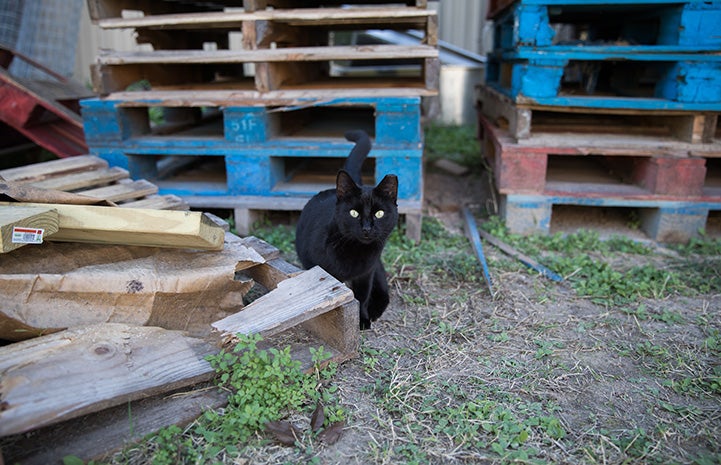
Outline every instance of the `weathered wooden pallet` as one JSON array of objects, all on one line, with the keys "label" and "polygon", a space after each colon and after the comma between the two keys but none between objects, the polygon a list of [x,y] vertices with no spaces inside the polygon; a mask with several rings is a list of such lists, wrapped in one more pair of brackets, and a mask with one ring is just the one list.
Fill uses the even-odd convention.
[{"label": "weathered wooden pallet", "polygon": [[613,50],[606,47],[566,47],[562,50],[550,52],[535,49],[493,53],[488,56],[486,83],[519,103],[590,108],[610,108],[721,112],[721,54],[648,53],[644,51],[634,53],[623,50]]},{"label": "weathered wooden pallet", "polygon": [[[0,415],[0,435],[16,434],[24,431],[35,430],[29,438],[17,437],[4,452],[7,459],[24,463],[47,463],[48,456],[55,458],[71,453],[87,460],[101,456],[167,425],[192,421],[205,409],[225,405],[224,396],[211,392],[193,392],[195,383],[210,379],[214,373],[204,356],[218,352],[221,342],[232,343],[233,334],[261,333],[269,344],[283,343],[276,339],[289,331],[304,330],[306,340],[299,345],[297,335],[292,336],[297,357],[309,359],[308,347],[322,345],[332,352],[332,360],[341,361],[355,355],[358,342],[358,306],[350,290],[319,268],[302,271],[277,258],[277,250],[253,237],[241,240],[267,257],[266,263],[249,268],[246,273],[270,292],[250,303],[241,313],[214,323],[215,333],[204,340],[160,328],[110,324],[73,329],[0,349],[0,371],[5,379],[24,379],[24,385],[16,388],[10,382],[3,393],[4,408]],[[167,393],[186,386],[191,398],[158,395],[148,400],[141,400],[155,393]],[[132,416],[138,427],[127,430],[127,408],[132,408]],[[63,366],[61,375],[50,367]],[[229,234],[228,241],[242,241]],[[88,369],[97,362],[97,369]],[[100,412],[96,417],[88,412]]]},{"label": "weathered wooden pallet", "polygon": [[[516,143],[506,131],[496,127],[481,115],[478,122],[482,125],[483,152],[493,172],[495,186],[500,195],[500,213],[510,231],[519,234],[550,232],[552,208],[557,205],[575,205],[587,207],[639,208],[643,230],[653,239],[666,242],[683,242],[695,236],[704,227],[710,211],[721,210],[721,188],[719,159],[688,155],[689,151],[679,150],[669,153],[649,145],[623,148],[623,141],[614,146],[594,145],[592,141],[583,146],[580,138],[572,137],[578,146],[534,145]],[[589,135],[583,135],[583,139],[589,140]]]},{"label": "weathered wooden pallet", "polygon": [[540,195],[524,194],[515,194],[501,195],[499,212],[510,232],[518,234],[548,234],[551,228],[553,206],[572,205],[587,208],[611,208],[634,209],[638,214],[641,230],[656,242],[683,243],[699,235],[706,227],[710,212],[721,211],[721,201],[672,201],[642,197],[637,197],[606,195],[577,195],[559,192]]},{"label": "weathered wooden pallet", "polygon": [[427,5],[427,0],[404,0],[400,1],[376,0],[313,0],[309,1],[287,0],[225,0],[182,2],[170,0],[88,0],[88,7],[91,20],[98,22],[107,19],[117,19],[122,17],[123,11],[137,11],[142,12],[144,16],[167,14],[186,14],[223,11],[224,8],[237,8],[242,7],[247,12],[261,11],[269,7],[277,9],[304,8],[317,8],[323,6],[338,6],[351,4],[358,5],[392,5],[403,4],[425,9]]},{"label": "weathered wooden pallet", "polygon": [[[531,48],[541,48],[550,52],[556,50],[556,46],[566,44],[582,47],[604,44],[626,51],[630,54],[642,49],[651,52],[684,52],[688,53],[715,52],[721,48],[721,38],[714,32],[721,21],[721,2],[700,2],[696,1],[662,2],[649,1],[635,2],[535,1],[520,0],[513,3],[501,13],[493,15],[494,48],[503,50]],[[492,13],[499,8],[491,8]]]},{"label": "weathered wooden pallet", "polygon": [[484,156],[492,168],[496,187],[501,194],[538,194],[568,190],[576,195],[610,194],[614,195],[679,200],[694,198],[698,200],[713,200],[714,192],[707,190],[707,160],[721,156],[721,144],[715,144],[715,151],[702,152],[693,150],[694,145],[685,143],[669,144],[666,150],[660,146],[633,144],[631,137],[612,144],[603,144],[603,139],[585,134],[563,134],[555,136],[556,141],[571,140],[563,144],[540,137],[525,140],[523,144],[515,142],[508,132],[497,127],[484,117],[480,115]]},{"label": "weathered wooden pallet", "polygon": [[0,176],[6,180],[41,188],[71,192],[115,202],[121,207],[132,208],[145,208],[171,210],[186,210],[190,207],[180,197],[173,195],[158,195],[158,188],[147,181],[131,181],[129,171],[118,167],[110,167],[107,161],[92,155],[81,155],[62,159],[2,170],[0,170]]},{"label": "weathered wooden pallet", "polygon": [[[302,181],[303,165],[315,160],[319,163],[326,159],[326,173],[333,177],[354,145],[343,138],[344,131],[357,128],[366,129],[375,141],[368,164],[373,167],[372,176],[376,182],[391,172],[400,178],[399,198],[403,200],[420,200],[422,193],[422,138],[420,126],[419,99],[339,99],[325,104],[276,109],[263,107],[222,107],[222,118],[210,121],[204,120],[182,131],[159,135],[150,128],[147,108],[121,107],[118,102],[103,100],[83,101],[87,138],[93,152],[112,164],[129,170],[132,178],[162,181],[158,156],[197,156],[219,162],[223,176],[210,179],[199,177],[195,183],[186,178],[176,192],[171,192],[166,185],[161,192],[180,194],[289,196],[314,194],[319,187],[317,183]],[[208,182],[221,182],[213,187]]]},{"label": "weathered wooden pallet", "polygon": [[[93,66],[92,77],[94,89],[100,94],[122,91],[133,84],[142,81],[148,82],[153,89],[161,90],[179,86],[186,88],[209,86],[242,90],[255,89],[261,92],[280,90],[315,89],[322,95],[322,90],[341,87],[367,89],[386,83],[388,79],[383,75],[367,77],[361,80],[354,78],[333,75],[333,63],[342,60],[394,63],[401,60],[414,66],[415,71],[410,76],[391,79],[392,83],[401,85],[407,89],[416,89],[419,95],[437,93],[439,66],[438,51],[435,47],[426,45],[406,46],[386,45],[350,46],[291,47],[271,49],[206,51],[198,50],[139,52],[126,52],[108,51],[97,57],[98,63]],[[256,64],[254,78],[248,75],[243,64]]]},{"label": "weathered wooden pallet", "polygon": [[[10,126],[38,145],[61,157],[68,157],[88,152],[83,138],[82,123],[79,113],[78,99],[89,97],[93,94],[77,83],[66,80],[60,81],[23,79],[10,75],[6,69],[0,66],[0,121]],[[0,54],[9,55],[11,61],[14,53],[0,46]]]},{"label": "weathered wooden pallet", "polygon": [[[333,186],[336,174],[353,145],[342,136],[349,129],[365,129],[373,138],[373,149],[366,163],[369,183],[377,182],[391,172],[399,177],[399,201],[403,213],[419,219],[422,194],[422,136],[420,122],[420,99],[416,97],[349,97],[324,100],[289,100],[285,106],[249,106],[221,105],[221,100],[196,99],[191,107],[180,106],[191,102],[168,99],[153,99],[151,94],[147,100],[119,100],[97,99],[83,101],[87,138],[94,153],[111,163],[129,170],[132,177],[148,179],[160,187],[160,192],[194,199],[191,205],[201,208],[233,208],[239,217],[245,217],[261,203],[263,210],[300,210],[309,197],[322,190]],[[151,126],[147,110],[154,105],[189,114],[189,123],[181,125],[181,131],[167,132]],[[199,157],[202,167],[193,171],[185,169],[167,177],[158,156]],[[198,117],[192,111],[195,105],[218,105],[215,119]],[[289,198],[293,200],[293,208],[274,207],[287,204]]]},{"label": "weathered wooden pallet", "polygon": [[511,98],[486,85],[478,85],[476,89],[476,101],[481,112],[497,126],[507,129],[515,140],[529,139],[542,134],[565,133],[571,132],[589,134],[615,134],[623,136],[636,135],[657,138],[672,138],[689,143],[714,143],[719,114],[702,112],[661,110],[644,110],[617,108],[584,108],[544,105],[514,102]]}]

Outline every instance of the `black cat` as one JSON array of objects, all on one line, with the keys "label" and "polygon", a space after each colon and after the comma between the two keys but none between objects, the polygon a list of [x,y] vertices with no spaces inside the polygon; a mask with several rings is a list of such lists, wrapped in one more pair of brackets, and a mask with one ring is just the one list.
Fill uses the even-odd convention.
[{"label": "black cat", "polygon": [[360,329],[368,329],[373,321],[380,317],[389,303],[389,295],[385,269],[381,261],[381,254],[387,239],[395,227],[398,219],[397,200],[398,181],[395,175],[387,174],[376,187],[362,186],[361,167],[371,148],[370,139],[364,131],[348,131],[344,136],[356,144],[336,178],[336,188],[323,191],[311,198],[301,213],[296,230],[296,252],[305,269],[318,265],[340,281],[348,283],[360,305]]}]

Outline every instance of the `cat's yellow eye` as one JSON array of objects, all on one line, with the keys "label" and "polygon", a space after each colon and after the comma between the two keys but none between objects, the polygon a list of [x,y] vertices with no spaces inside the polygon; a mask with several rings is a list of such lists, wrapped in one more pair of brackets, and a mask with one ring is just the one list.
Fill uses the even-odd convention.
[{"label": "cat's yellow eye", "polygon": [[378,219],[382,218],[384,216],[384,212],[383,210],[379,210],[375,212],[375,217]]},{"label": "cat's yellow eye", "polygon": [[359,216],[359,212],[354,209],[351,209],[349,212],[350,216],[354,218],[358,218]]}]

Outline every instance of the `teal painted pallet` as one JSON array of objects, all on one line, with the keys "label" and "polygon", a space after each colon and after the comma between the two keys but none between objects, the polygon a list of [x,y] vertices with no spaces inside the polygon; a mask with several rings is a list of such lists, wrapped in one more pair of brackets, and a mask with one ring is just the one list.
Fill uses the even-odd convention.
[{"label": "teal painted pallet", "polygon": [[[398,98],[383,97],[379,98],[339,98],[322,101],[311,101],[306,105],[278,107],[260,106],[220,106],[208,109],[160,107],[169,110],[168,115],[186,116],[175,123],[175,131],[163,135],[164,127],[153,127],[149,109],[158,101],[135,102],[129,107],[124,101],[97,99],[85,100],[82,105],[86,136],[91,152],[112,164],[129,170],[132,178],[142,178],[159,182],[162,192],[180,195],[233,196],[265,196],[274,198],[311,195],[319,190],[332,186],[335,174],[354,145],[343,138],[344,131],[358,128],[366,130],[373,139],[373,148],[367,163],[370,169],[368,176],[375,183],[391,172],[399,177],[399,200],[418,200],[422,199],[422,162],[423,144],[420,123],[420,97]],[[212,172],[203,172],[194,178],[192,174],[184,176],[182,182],[162,182],[162,162],[172,156],[189,158],[196,157],[213,167]]]},{"label": "teal painted pallet", "polygon": [[494,48],[505,50],[518,49],[523,47],[544,48],[566,43],[582,48],[596,44],[612,44],[632,50],[637,44],[652,49],[691,53],[721,50],[721,36],[716,32],[721,20],[721,1],[639,1],[519,0],[503,11],[494,15]]},{"label": "teal painted pallet", "polygon": [[673,60],[682,56],[643,53],[626,55],[612,50],[568,51],[553,53],[526,50],[490,55],[487,64],[486,83],[519,103],[529,103],[545,105],[562,105],[595,108],[619,108],[661,110],[680,110],[718,112],[721,108],[721,55],[691,55],[689,59],[681,61]]}]

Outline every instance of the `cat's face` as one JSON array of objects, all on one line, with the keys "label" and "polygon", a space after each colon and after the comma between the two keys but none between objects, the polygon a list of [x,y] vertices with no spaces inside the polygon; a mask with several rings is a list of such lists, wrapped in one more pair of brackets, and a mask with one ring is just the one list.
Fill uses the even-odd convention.
[{"label": "cat's face", "polygon": [[398,181],[396,175],[386,175],[376,187],[358,186],[345,171],[341,170],[338,175],[336,185],[337,200],[336,205],[336,223],[343,234],[363,243],[384,242],[396,226],[398,218],[397,203],[397,197]]}]

